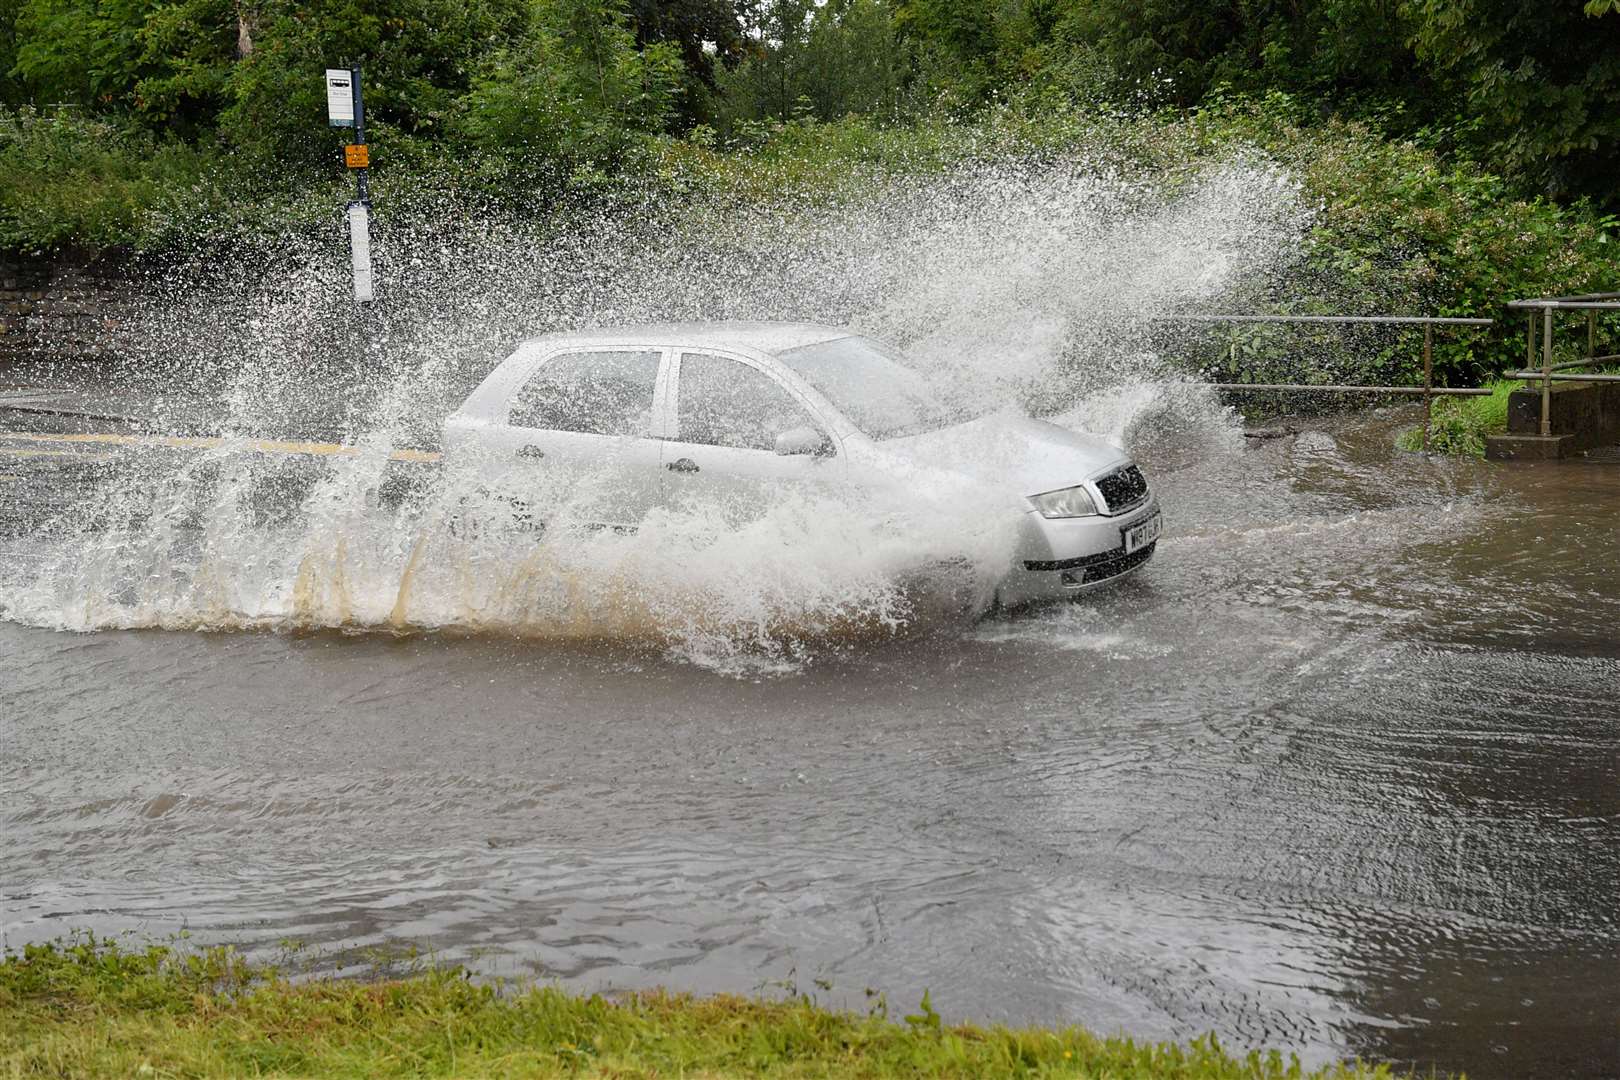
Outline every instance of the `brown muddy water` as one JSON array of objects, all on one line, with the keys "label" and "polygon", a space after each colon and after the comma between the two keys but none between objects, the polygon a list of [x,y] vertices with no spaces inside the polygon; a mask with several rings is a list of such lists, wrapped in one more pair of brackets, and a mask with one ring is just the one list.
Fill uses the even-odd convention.
[{"label": "brown muddy water", "polygon": [[[864,1008],[868,988],[909,1007],[926,991],[950,1019],[1084,1025],[1153,1039],[1215,1032],[1235,1046],[1278,1046],[1316,1062],[1352,1054],[1491,1077],[1620,1076],[1620,468],[1583,464],[1505,468],[1397,454],[1389,418],[1354,419],[1154,469],[1169,525],[1157,559],[1136,579],[1077,605],[982,621],[941,619],[880,639],[825,637],[786,666],[719,670],[636,644],[481,635],[114,630],[71,632],[0,620],[0,932],[11,949],[79,928],[235,944],[269,959],[295,941],[315,968],[361,971],[367,947],[418,946],[491,975],[534,976],[581,990],[814,991],[822,1000]],[[12,514],[66,467],[58,457],[0,461]],[[3,554],[16,567],[39,555],[14,538]]]}]

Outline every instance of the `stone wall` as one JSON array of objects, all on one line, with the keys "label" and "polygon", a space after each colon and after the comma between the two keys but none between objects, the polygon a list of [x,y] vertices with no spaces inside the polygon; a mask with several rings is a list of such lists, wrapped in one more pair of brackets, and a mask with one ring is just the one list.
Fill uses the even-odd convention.
[{"label": "stone wall", "polygon": [[133,302],[122,259],[104,256],[93,258],[71,254],[48,256],[26,256],[0,252],[0,365],[21,361],[91,361],[108,359],[118,354],[119,330],[125,325]]},{"label": "stone wall", "polygon": [[1550,436],[1541,436],[1540,431],[1542,393],[1540,383],[1530,380],[1525,388],[1513,391],[1509,397],[1507,434],[1487,438],[1486,457],[1495,460],[1549,460],[1620,443],[1620,383],[1601,383],[1566,381],[1554,382],[1548,395]]},{"label": "stone wall", "polygon": [[[1553,435],[1572,435],[1571,449],[1582,450],[1620,442],[1620,383],[1593,383],[1570,381],[1554,382],[1549,395],[1549,419]],[[1541,385],[1532,380],[1522,389],[1514,391],[1509,397],[1508,430],[1510,434],[1540,435]]]}]

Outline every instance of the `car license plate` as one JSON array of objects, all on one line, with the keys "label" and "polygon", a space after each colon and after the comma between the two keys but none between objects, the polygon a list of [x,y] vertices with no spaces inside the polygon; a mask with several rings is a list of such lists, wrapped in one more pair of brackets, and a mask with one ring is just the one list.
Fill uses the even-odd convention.
[{"label": "car license plate", "polygon": [[1151,517],[1135,525],[1123,530],[1124,550],[1129,554],[1156,541],[1159,537],[1162,530],[1162,514],[1156,511]]}]

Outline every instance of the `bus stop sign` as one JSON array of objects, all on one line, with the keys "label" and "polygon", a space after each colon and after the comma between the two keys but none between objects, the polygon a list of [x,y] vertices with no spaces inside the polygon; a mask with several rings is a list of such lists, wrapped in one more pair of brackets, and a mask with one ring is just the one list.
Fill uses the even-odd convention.
[{"label": "bus stop sign", "polygon": [[351,71],[347,69],[325,69],[326,80],[329,126],[336,127],[353,127],[355,119],[353,83]]}]

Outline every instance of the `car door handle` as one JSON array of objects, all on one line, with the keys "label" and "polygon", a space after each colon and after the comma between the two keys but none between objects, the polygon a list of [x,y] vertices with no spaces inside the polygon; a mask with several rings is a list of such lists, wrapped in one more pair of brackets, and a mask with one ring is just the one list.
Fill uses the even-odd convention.
[{"label": "car door handle", "polygon": [[517,450],[517,457],[539,460],[545,458],[545,453],[539,447],[532,445],[524,445]]},{"label": "car door handle", "polygon": [[684,457],[668,463],[665,467],[671,471],[681,473],[695,473],[700,471],[699,467],[696,462],[689,458]]}]

